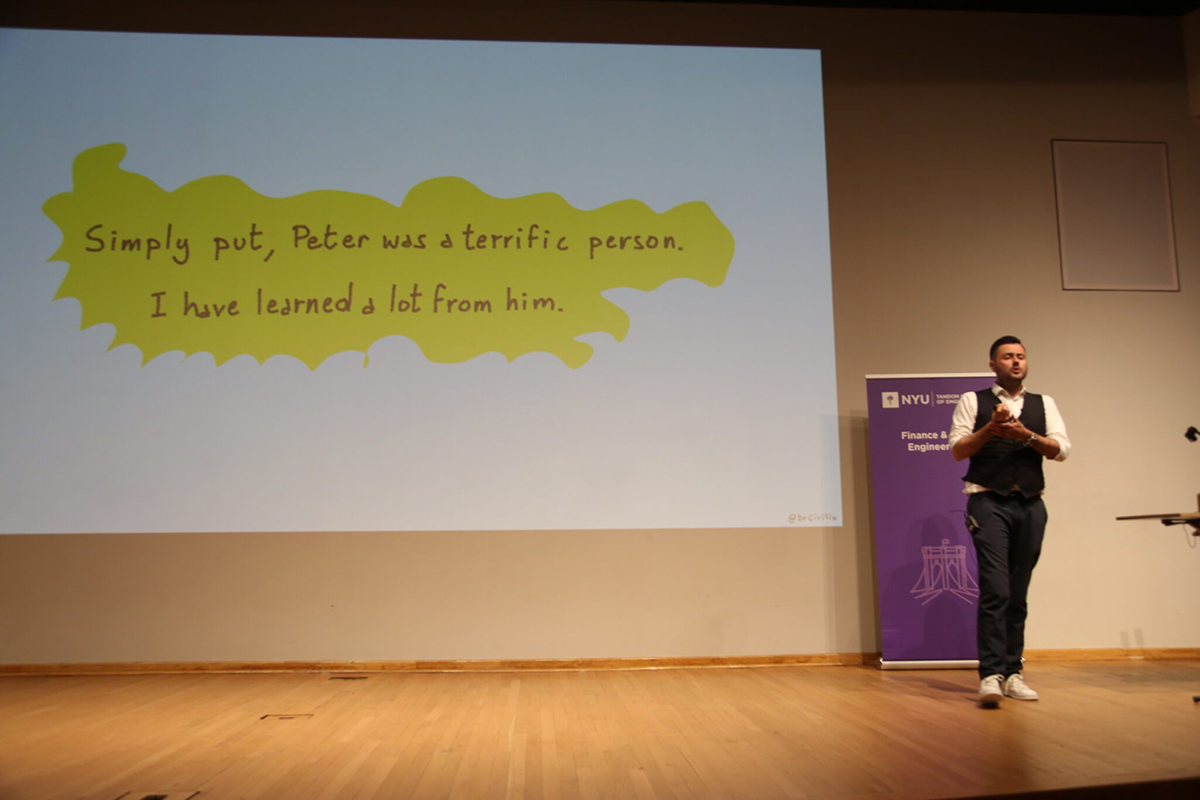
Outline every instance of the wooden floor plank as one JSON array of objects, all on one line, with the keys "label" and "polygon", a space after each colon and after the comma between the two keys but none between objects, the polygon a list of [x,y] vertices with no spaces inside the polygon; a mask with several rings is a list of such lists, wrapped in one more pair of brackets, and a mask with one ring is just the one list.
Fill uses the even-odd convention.
[{"label": "wooden floor plank", "polygon": [[[882,672],[866,667],[785,667],[534,673],[373,674],[361,681],[336,682],[321,674],[202,674],[0,678],[0,798],[111,800],[126,791],[202,790],[199,800],[226,798],[386,798],[724,800],[747,798],[950,798],[1184,779],[1180,792],[1200,788],[1200,708],[1190,698],[1200,692],[1200,660],[1160,662],[1051,662],[1032,665],[1027,677],[1043,698],[1034,704],[1008,700],[996,712],[976,708],[972,672]],[[311,713],[313,717],[290,720],[262,719],[278,713]]]}]

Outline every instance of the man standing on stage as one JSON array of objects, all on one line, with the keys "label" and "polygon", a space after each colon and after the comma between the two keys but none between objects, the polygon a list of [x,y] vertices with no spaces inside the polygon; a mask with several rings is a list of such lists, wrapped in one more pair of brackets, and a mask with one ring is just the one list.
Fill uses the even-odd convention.
[{"label": "man standing on stage", "polygon": [[967,519],[977,554],[980,591],[977,628],[980,684],[979,701],[983,707],[996,707],[1004,695],[1019,700],[1038,700],[1038,694],[1026,685],[1021,675],[1027,592],[1033,569],[1040,555],[1047,515],[1041,495],[1044,489],[1043,459],[1066,460],[1071,445],[1054,399],[1024,391],[1023,382],[1028,373],[1026,352],[1018,337],[1004,336],[991,345],[989,366],[996,376],[996,383],[989,389],[962,394],[954,411],[949,439],[954,460],[970,459],[963,492],[968,494]]}]

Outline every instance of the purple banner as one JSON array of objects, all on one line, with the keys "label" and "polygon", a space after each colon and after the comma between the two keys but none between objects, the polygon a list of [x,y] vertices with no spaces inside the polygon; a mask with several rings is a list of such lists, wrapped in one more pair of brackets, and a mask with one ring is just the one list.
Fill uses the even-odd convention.
[{"label": "purple banner", "polygon": [[955,462],[950,453],[948,438],[953,410],[961,393],[989,387],[995,379],[990,375],[867,376],[870,449],[879,606],[883,662],[976,660],[976,612],[979,592],[974,548],[964,524],[966,499],[961,490],[967,462]]}]

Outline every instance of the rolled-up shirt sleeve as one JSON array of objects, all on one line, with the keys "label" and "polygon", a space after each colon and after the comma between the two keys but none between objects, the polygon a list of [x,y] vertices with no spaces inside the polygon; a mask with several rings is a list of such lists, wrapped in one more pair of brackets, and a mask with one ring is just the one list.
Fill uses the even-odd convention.
[{"label": "rolled-up shirt sleeve", "polygon": [[978,406],[977,398],[975,392],[966,392],[961,395],[955,408],[952,417],[951,426],[948,438],[951,450],[959,440],[973,432]]},{"label": "rolled-up shirt sleeve", "polygon": [[1061,415],[1054,400],[1048,396],[1043,395],[1046,421],[1046,437],[1054,440],[1059,444],[1060,450],[1053,460],[1064,461],[1068,456],[1071,446]]}]

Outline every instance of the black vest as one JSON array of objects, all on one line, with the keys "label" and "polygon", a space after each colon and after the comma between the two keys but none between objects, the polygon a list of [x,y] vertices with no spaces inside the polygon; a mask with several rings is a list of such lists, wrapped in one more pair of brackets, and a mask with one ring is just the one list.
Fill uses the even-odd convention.
[{"label": "black vest", "polygon": [[[1032,448],[1017,440],[993,437],[971,458],[965,480],[1001,494],[1008,494],[1016,486],[1026,498],[1036,497],[1044,489],[1043,457]],[[1029,430],[1041,436],[1046,434],[1045,408],[1042,396],[1027,392],[1019,420]],[[989,389],[976,392],[978,407],[974,429],[978,431],[990,422],[993,412],[1001,400]]]}]

